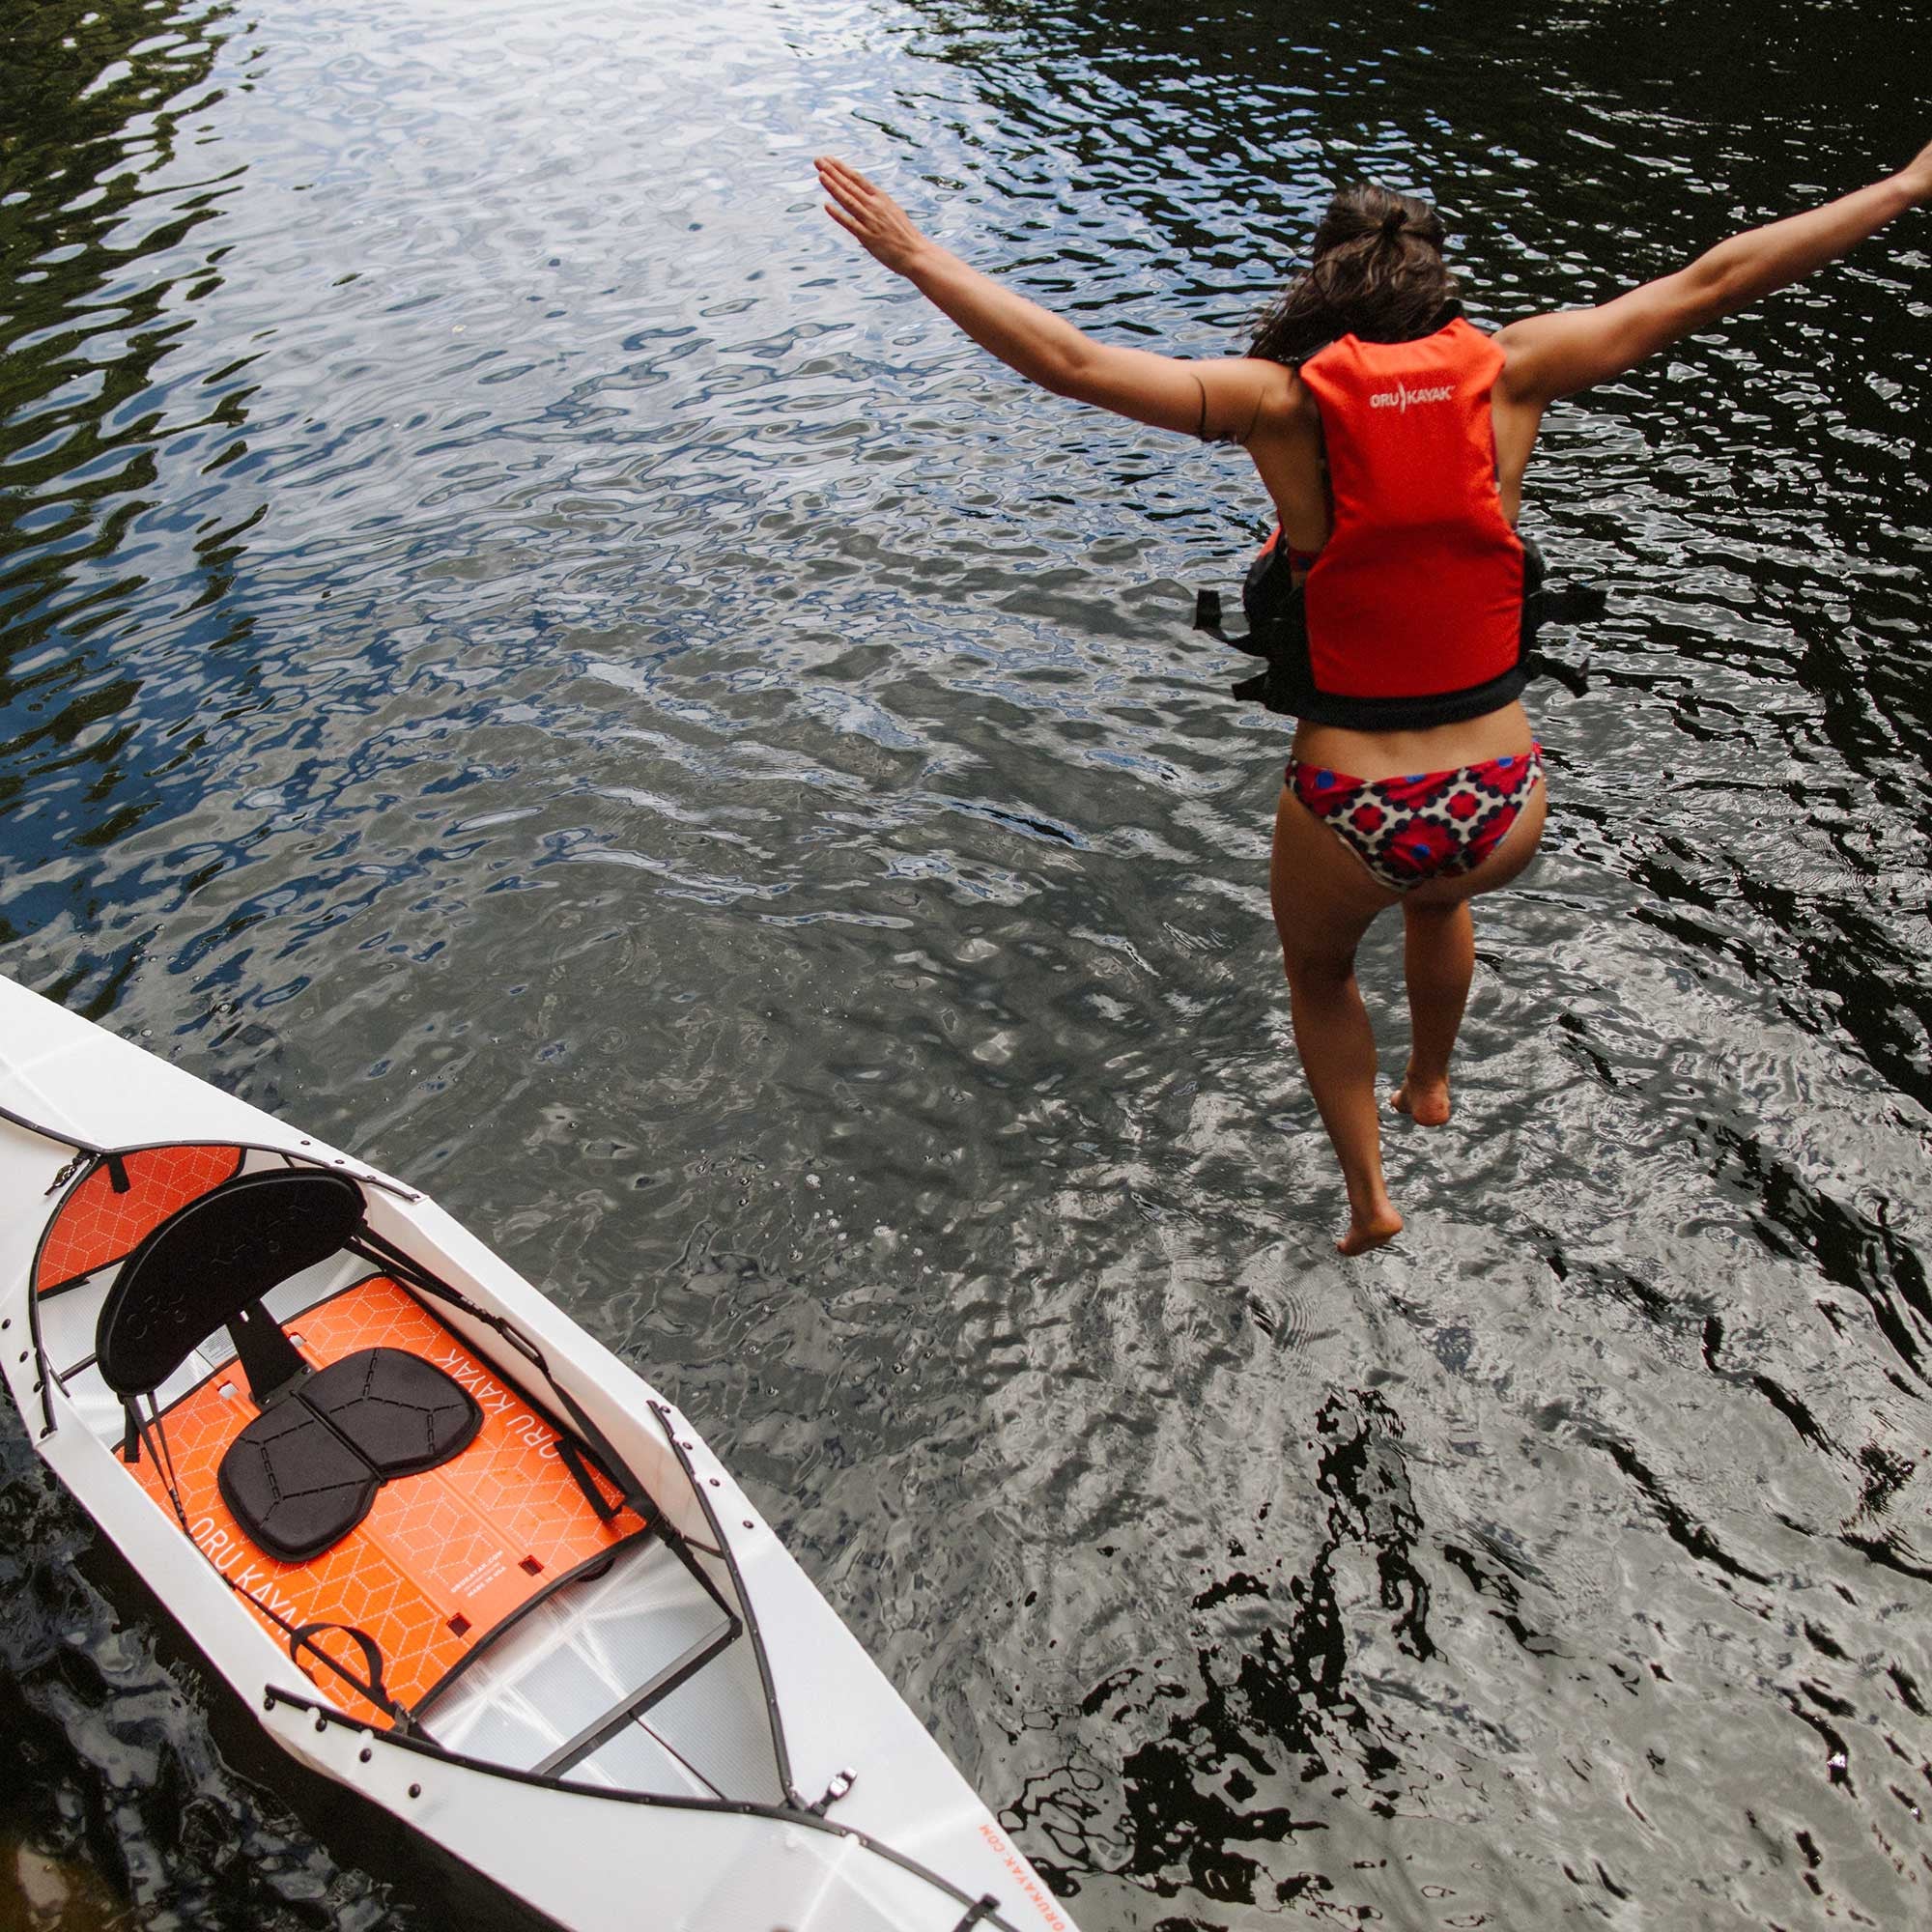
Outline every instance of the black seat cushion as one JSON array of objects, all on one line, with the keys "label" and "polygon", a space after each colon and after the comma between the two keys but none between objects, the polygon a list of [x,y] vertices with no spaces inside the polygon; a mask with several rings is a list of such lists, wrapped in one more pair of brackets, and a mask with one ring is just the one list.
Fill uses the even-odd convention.
[{"label": "black seat cushion", "polygon": [[231,1443],[216,1472],[221,1496],[242,1529],[264,1551],[287,1563],[303,1562],[336,1544],[365,1518],[384,1481],[428,1469],[455,1458],[476,1435],[484,1418],[473,1398],[439,1367],[400,1350],[379,1348],[357,1351],[311,1375],[285,1398],[254,1418]]},{"label": "black seat cushion", "polygon": [[317,1372],[300,1386],[299,1397],[360,1453],[380,1477],[391,1478],[427,1469],[452,1458],[470,1443],[482,1425],[482,1413],[472,1397],[444,1372],[420,1357],[393,1348],[373,1348],[346,1357]]},{"label": "black seat cushion", "polygon": [[302,1562],[337,1543],[365,1518],[382,1481],[367,1461],[351,1448],[297,1394],[256,1416],[229,1446],[216,1473],[222,1498],[248,1537],[270,1554],[289,1563]]}]

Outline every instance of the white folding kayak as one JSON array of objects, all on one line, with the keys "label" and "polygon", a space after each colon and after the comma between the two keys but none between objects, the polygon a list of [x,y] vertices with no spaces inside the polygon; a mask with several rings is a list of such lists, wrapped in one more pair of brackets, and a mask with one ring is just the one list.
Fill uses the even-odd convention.
[{"label": "white folding kayak", "polygon": [[285,1750],[368,1798],[561,1926],[611,1932],[1072,1932],[1067,1916],[679,1411],[423,1195],[0,979],[0,1335],[8,1382],[38,1451]]}]

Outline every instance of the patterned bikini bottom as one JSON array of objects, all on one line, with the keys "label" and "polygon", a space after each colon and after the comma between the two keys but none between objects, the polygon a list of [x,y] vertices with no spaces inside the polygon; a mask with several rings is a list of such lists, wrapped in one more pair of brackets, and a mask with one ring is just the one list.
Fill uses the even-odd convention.
[{"label": "patterned bikini bottom", "polygon": [[1298,801],[1326,824],[1359,858],[1376,880],[1393,892],[1405,893],[1434,877],[1459,877],[1474,869],[1496,849],[1515,822],[1542,776],[1541,748],[1453,770],[1368,781],[1320,766],[1291,761],[1285,775]]}]

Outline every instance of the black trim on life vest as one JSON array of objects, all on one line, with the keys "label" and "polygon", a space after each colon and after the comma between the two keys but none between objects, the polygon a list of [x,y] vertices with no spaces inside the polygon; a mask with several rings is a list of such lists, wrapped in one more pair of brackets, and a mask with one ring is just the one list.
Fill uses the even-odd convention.
[{"label": "black trim on life vest", "polygon": [[1532,677],[1549,676],[1579,696],[1588,687],[1581,671],[1541,650],[1538,639],[1546,623],[1572,624],[1604,615],[1607,601],[1605,590],[1591,583],[1548,587],[1546,559],[1534,540],[1523,538],[1524,583],[1518,662],[1496,677],[1459,690],[1412,696],[1378,697],[1321,691],[1311,668],[1303,585],[1293,584],[1280,542],[1260,554],[1249,569],[1241,596],[1251,629],[1244,635],[1231,636],[1224,629],[1220,592],[1210,589],[1198,590],[1193,628],[1266,662],[1264,669],[1233,686],[1232,696],[1308,722],[1369,730],[1422,729],[1482,716],[1519,698]]}]

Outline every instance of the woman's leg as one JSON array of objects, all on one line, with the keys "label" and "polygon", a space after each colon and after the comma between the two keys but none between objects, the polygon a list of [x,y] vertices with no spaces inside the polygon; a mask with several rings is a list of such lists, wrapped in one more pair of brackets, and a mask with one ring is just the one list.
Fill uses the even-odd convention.
[{"label": "woman's leg", "polygon": [[1391,1240],[1404,1226],[1387,1194],[1380,1162],[1375,1041],[1354,974],[1354,951],[1372,920],[1399,897],[1378,885],[1333,833],[1284,788],[1278,807],[1270,872],[1271,898],[1290,991],[1294,1040],[1323,1122],[1342,1167],[1350,1211],[1350,1227],[1337,1247],[1348,1256]]},{"label": "woman's leg", "polygon": [[1473,925],[1467,900],[1447,904],[1418,903],[1412,898],[1405,902],[1405,973],[1411,1022],[1411,1046],[1405,1079],[1391,1099],[1391,1106],[1426,1126],[1444,1125],[1452,1114],[1447,1072],[1474,971]]},{"label": "woman's leg", "polygon": [[1469,899],[1516,879],[1537,852],[1547,814],[1546,785],[1539,780],[1499,845],[1475,870],[1457,878],[1436,878],[1411,892],[1403,902],[1406,927],[1405,969],[1411,1020],[1411,1049],[1405,1080],[1391,1099],[1392,1107],[1427,1126],[1442,1125],[1450,1119],[1449,1065],[1474,972],[1474,940]]}]

